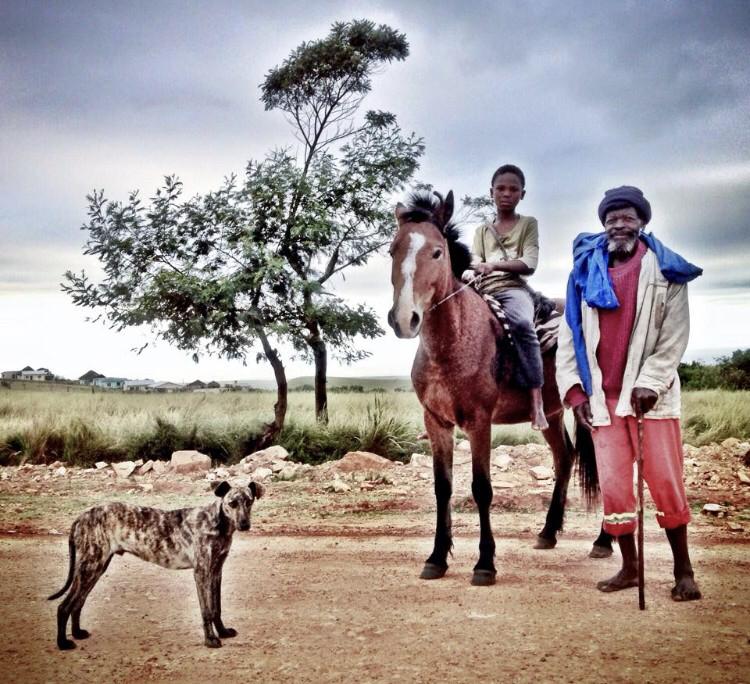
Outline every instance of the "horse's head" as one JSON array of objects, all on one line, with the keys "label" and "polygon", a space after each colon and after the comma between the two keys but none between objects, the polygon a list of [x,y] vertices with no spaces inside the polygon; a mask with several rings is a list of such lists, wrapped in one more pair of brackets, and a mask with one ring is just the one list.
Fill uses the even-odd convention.
[{"label": "horse's head", "polygon": [[437,192],[432,196],[424,193],[412,195],[408,207],[398,203],[395,213],[399,228],[389,250],[393,262],[391,278],[394,290],[394,304],[388,315],[388,322],[399,338],[413,338],[419,334],[425,315],[433,305],[453,289],[454,281],[469,266],[470,256],[467,247],[458,241],[458,230],[450,221],[453,211],[453,194],[451,190],[444,200]]}]

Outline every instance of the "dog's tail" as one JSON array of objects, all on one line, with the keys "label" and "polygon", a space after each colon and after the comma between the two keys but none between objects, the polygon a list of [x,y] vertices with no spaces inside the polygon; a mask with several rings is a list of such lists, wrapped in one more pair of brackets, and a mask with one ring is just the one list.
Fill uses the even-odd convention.
[{"label": "dog's tail", "polygon": [[69,535],[69,573],[65,584],[59,591],[48,597],[48,600],[52,600],[58,598],[64,594],[72,584],[75,562],[75,545],[73,537],[73,533],[75,528],[75,522]]}]

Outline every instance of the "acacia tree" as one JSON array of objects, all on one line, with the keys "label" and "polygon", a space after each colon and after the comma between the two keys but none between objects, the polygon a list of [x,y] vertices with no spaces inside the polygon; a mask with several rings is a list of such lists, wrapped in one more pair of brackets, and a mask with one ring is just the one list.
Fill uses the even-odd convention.
[{"label": "acacia tree", "polygon": [[350,363],[367,355],[355,347],[355,338],[382,335],[375,314],[363,304],[352,306],[325,290],[328,280],[345,269],[362,264],[389,241],[392,225],[390,198],[413,174],[424,148],[420,139],[402,134],[392,113],[367,112],[357,127],[353,117],[370,86],[370,77],[380,64],[409,54],[404,36],[389,28],[364,21],[335,25],[327,39],[301,45],[283,65],[269,73],[262,87],[265,107],[282,109],[296,121],[305,146],[301,162],[287,150],[272,151],[264,160],[248,162],[243,180],[231,176],[220,190],[185,200],[181,182],[169,176],[146,208],[135,191],[125,204],[106,200],[102,191],[89,195],[88,237],[84,253],[98,257],[105,274],[96,284],[85,274],[66,273],[63,288],[77,305],[97,309],[117,330],[134,325],[151,325],[156,335],[197,357],[202,351],[242,360],[257,341],[275,373],[278,393],[274,421],[267,426],[263,442],[269,443],[283,426],[287,403],[287,384],[283,363],[273,340],[289,340],[296,351],[314,361],[316,372],[316,414],[327,420],[326,371],[328,344],[338,358]]},{"label": "acacia tree", "polygon": [[263,102],[268,110],[278,109],[286,114],[303,146],[298,181],[287,203],[277,253],[285,259],[297,280],[293,291],[301,297],[299,303],[303,313],[294,346],[314,360],[316,416],[327,421],[327,399],[326,384],[328,344],[341,359],[350,362],[366,355],[348,343],[355,334],[371,338],[383,333],[372,310],[361,305],[351,309],[341,300],[325,294],[324,285],[334,275],[351,266],[360,265],[389,242],[392,229],[391,197],[412,177],[425,148],[420,138],[403,135],[392,113],[368,111],[358,125],[355,118],[364,97],[371,89],[372,75],[387,62],[406,59],[409,47],[404,35],[387,26],[362,20],[334,24],[327,38],[301,45],[280,65],[269,72],[261,86]]}]

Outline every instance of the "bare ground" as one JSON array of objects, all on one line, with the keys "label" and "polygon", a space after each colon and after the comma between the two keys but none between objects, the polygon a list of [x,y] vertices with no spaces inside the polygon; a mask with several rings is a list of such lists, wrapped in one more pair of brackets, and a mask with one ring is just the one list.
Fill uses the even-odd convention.
[{"label": "bare ground", "polygon": [[[67,472],[64,476],[35,479],[29,473],[11,471],[0,483],[0,597],[6,637],[0,646],[0,667],[4,681],[35,682],[247,681],[330,682],[368,681],[659,682],[747,682],[750,647],[750,561],[748,487],[735,478],[739,463],[712,453],[710,469],[697,455],[691,499],[696,518],[690,527],[693,560],[704,599],[683,605],[670,600],[671,559],[666,541],[649,514],[646,526],[646,612],[638,611],[636,589],[605,595],[595,590],[595,582],[616,572],[619,554],[601,561],[586,557],[600,520],[598,513],[586,513],[572,487],[566,530],[555,550],[542,552],[531,549],[552,484],[531,481],[518,453],[512,466],[493,476],[498,485],[492,521],[497,539],[498,584],[487,588],[470,587],[471,570],[477,555],[478,525],[467,496],[467,474],[457,467],[454,555],[446,578],[429,583],[417,578],[431,545],[433,510],[430,479],[421,470],[402,465],[383,481],[350,478],[351,491],[335,495],[325,490],[326,469],[297,481],[269,483],[268,496],[257,503],[252,532],[237,535],[224,572],[223,610],[226,623],[240,632],[215,651],[204,647],[197,599],[191,571],[168,571],[127,556],[115,558],[88,600],[81,622],[93,635],[74,651],[58,652],[55,643],[55,603],[45,598],[63,585],[67,569],[66,528],[83,508],[104,499],[124,499],[167,508],[210,501],[209,483],[196,477],[166,477],[153,480],[147,492],[135,482],[119,482],[109,473]],[[700,514],[704,502],[722,503],[721,518]]]}]

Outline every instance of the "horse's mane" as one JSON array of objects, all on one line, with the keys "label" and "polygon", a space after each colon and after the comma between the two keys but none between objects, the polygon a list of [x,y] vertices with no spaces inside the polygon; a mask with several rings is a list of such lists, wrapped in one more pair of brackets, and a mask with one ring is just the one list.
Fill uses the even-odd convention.
[{"label": "horse's mane", "polygon": [[452,193],[449,194],[447,202],[438,192],[416,191],[409,195],[407,207],[407,213],[402,216],[405,221],[414,223],[429,222],[436,226],[448,243],[451,266],[454,275],[459,279],[464,271],[470,268],[471,254],[467,245],[460,241],[460,233],[458,227],[451,219],[453,211]]}]

